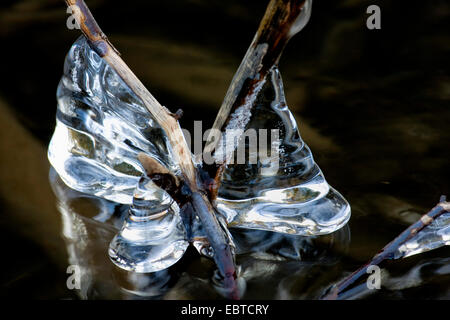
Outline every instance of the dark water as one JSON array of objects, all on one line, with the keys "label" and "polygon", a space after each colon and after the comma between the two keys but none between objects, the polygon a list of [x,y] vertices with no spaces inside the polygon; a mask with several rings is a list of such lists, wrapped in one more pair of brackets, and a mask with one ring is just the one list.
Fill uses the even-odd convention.
[{"label": "dark water", "polygon": [[[352,217],[348,227],[332,237],[321,238],[280,255],[273,255],[282,248],[296,248],[289,242],[263,255],[250,251],[237,257],[248,286],[244,298],[291,299],[316,298],[324,289],[364,263],[395,236],[437,203],[441,194],[450,195],[449,164],[450,121],[449,31],[445,23],[450,17],[450,4],[445,0],[420,2],[376,1],[382,12],[382,30],[369,31],[365,25],[365,11],[370,2],[354,0],[341,3],[336,1],[315,1],[311,22],[287,47],[280,63],[288,103],[298,122],[302,137],[309,146],[329,182],[345,196],[352,206]],[[86,228],[89,240],[83,248],[80,242],[73,244],[62,236],[63,220],[50,184],[46,148],[55,123],[55,90],[62,73],[63,59],[71,44],[80,34],[67,29],[64,2],[55,0],[29,1],[3,1],[0,10],[0,65],[2,72],[0,79],[0,234],[3,251],[0,295],[8,298],[71,299],[83,295],[93,298],[220,298],[209,282],[215,266],[191,250],[176,266],[152,278],[125,274],[112,266],[107,257],[107,244],[114,231],[112,225],[100,224],[90,219],[98,213],[97,201],[90,199],[75,199],[69,205]],[[197,1],[150,2],[128,1],[119,5],[107,5],[107,1],[87,1],[97,20],[129,65],[160,102],[173,110],[182,107],[185,112],[181,125],[189,130],[195,120],[203,120],[204,129],[211,125],[230,81],[256,29],[266,5],[260,1]],[[387,279],[382,289],[363,297],[398,299],[450,299],[449,247],[445,248],[382,265]],[[87,292],[66,289],[66,269],[75,256],[90,270],[89,286]],[[273,236],[266,233],[259,241],[258,245]],[[115,217],[120,217],[121,210],[113,208]],[[244,235],[238,232],[234,235],[245,242]]]}]

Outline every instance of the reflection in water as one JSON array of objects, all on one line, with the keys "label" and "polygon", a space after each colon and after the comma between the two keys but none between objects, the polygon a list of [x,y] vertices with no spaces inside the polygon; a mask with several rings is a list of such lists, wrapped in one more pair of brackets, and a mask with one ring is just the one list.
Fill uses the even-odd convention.
[{"label": "reflection in water", "polygon": [[[188,250],[186,255],[176,264],[169,268],[158,272],[144,274],[125,271],[115,267],[108,257],[107,250],[110,242],[122,226],[130,206],[116,203],[72,190],[65,185],[52,168],[50,174],[51,184],[58,200],[58,206],[63,222],[63,233],[66,243],[70,265],[77,265],[81,272],[81,287],[78,292],[81,299],[215,299],[223,297],[222,289],[214,271],[214,263],[204,255],[199,255],[196,250]],[[244,299],[315,299],[320,297],[324,290],[360,265],[361,261],[356,262],[349,256],[350,236],[350,228],[346,226],[340,230],[330,235],[317,237],[304,237],[257,230],[230,229],[236,247],[237,259]],[[346,298],[352,299],[369,297],[398,298],[414,297],[417,289],[425,290],[429,285],[435,289],[426,295],[438,298],[449,298],[450,293],[443,279],[447,279],[449,272],[449,258],[442,258],[442,252],[433,251],[426,254],[436,258],[425,258],[420,255],[404,259],[402,263],[392,262],[382,272],[382,289],[373,291],[364,287]]]},{"label": "reflection in water", "polygon": [[[438,258],[428,258],[422,259],[407,268],[403,268],[400,272],[394,269],[392,272],[385,269],[381,269],[381,286],[380,290],[372,290],[363,284],[358,286],[354,289],[349,291],[343,295],[347,299],[377,298],[392,299],[412,299],[417,298],[417,291],[420,287],[423,292],[427,292],[426,299],[444,299],[448,300],[450,297],[450,288],[444,280],[449,278],[450,274],[450,258],[446,257],[440,257]],[[423,295],[418,297],[425,298]]]},{"label": "reflection in water", "polygon": [[[58,201],[58,206],[63,222],[63,235],[66,242],[70,265],[77,265],[81,273],[81,287],[78,295],[83,299],[147,299],[220,298],[224,293],[211,260],[196,254],[194,258],[184,257],[175,265],[167,269],[153,273],[140,273],[130,272],[117,268],[110,260],[107,253],[110,242],[120,229],[129,209],[128,205],[119,204],[94,196],[75,191],[65,185],[53,168],[50,171],[50,181]],[[350,242],[349,228],[345,227],[333,234],[319,237],[304,237],[257,230],[235,229],[230,230],[236,246],[241,288],[245,291],[243,298],[256,296],[257,285],[263,279],[266,284],[271,281],[288,284],[294,273],[297,277],[303,273],[303,277],[315,269],[329,268],[337,262],[339,255],[345,252]],[[279,286],[270,286],[266,291],[275,297],[284,297]],[[338,255],[332,253],[337,251]]]},{"label": "reflection in water", "polygon": [[[329,264],[300,261],[262,260],[267,251],[238,254],[238,261],[247,280],[247,292],[244,298],[303,298],[315,286],[334,283],[353,271],[433,205],[441,194],[449,195],[450,149],[443,141],[450,141],[449,119],[450,85],[448,57],[448,1],[411,2],[405,7],[401,1],[386,0],[385,17],[390,20],[389,32],[372,33],[360,27],[365,1],[315,2],[315,16],[299,41],[293,41],[284,56],[281,70],[288,84],[286,93],[291,109],[300,125],[303,139],[308,142],[330,183],[345,194],[353,207],[351,248],[344,258]],[[34,244],[44,248],[44,254],[34,258],[30,255],[23,256],[20,245],[16,242],[9,248],[22,258],[3,265],[4,277],[23,279],[5,290],[7,295],[23,298],[24,294],[40,298],[67,297],[67,293],[52,288],[65,288],[60,279],[47,278],[37,290],[36,281],[48,275],[36,270],[36,266],[57,263],[65,278],[66,250],[59,242],[60,225],[47,179],[48,169],[44,148],[54,128],[54,87],[61,74],[62,57],[76,36],[61,24],[61,6],[54,7],[49,0],[21,2],[2,1],[0,28],[2,43],[10,43],[16,50],[2,50],[5,74],[0,93],[0,146],[2,166],[0,172],[2,207],[2,233],[20,238],[25,235]],[[219,2],[197,1],[194,11],[188,1],[144,1],[128,17],[139,15],[142,19],[130,19],[119,28],[112,28],[110,36],[145,84],[151,84],[159,99],[172,109],[180,105],[185,111],[182,121],[187,124],[201,118],[213,120],[226,89],[251,35],[241,30],[253,30],[260,16],[254,13],[265,9],[259,2],[227,1]],[[396,261],[389,265],[390,276],[399,278],[431,257],[442,261],[442,270],[427,264],[417,287],[404,288],[400,294],[383,291],[376,295],[380,298],[450,298],[450,276],[444,273],[449,264],[450,246]],[[108,297],[108,289],[118,297],[130,296],[120,288],[132,291],[136,286],[121,273],[116,276],[102,243],[108,243],[109,238],[92,246],[97,254],[78,248],[76,241],[66,240],[71,260],[97,259],[83,265],[92,271],[92,289],[88,290],[88,297]],[[183,274],[170,273],[164,298],[216,298],[209,285],[211,263],[205,258],[196,258],[194,262],[180,261]],[[70,202],[81,220],[91,232],[104,224],[91,225],[99,211],[96,206],[105,203],[110,210],[113,204],[84,196]],[[97,11],[108,10],[108,2],[98,0]],[[129,4],[118,2],[117,13],[129,10]],[[142,23],[149,12],[159,12],[158,17]],[[414,24],[410,24],[410,17],[417,11],[423,12]],[[231,2],[237,4],[238,13],[229,9]],[[68,217],[66,225],[77,215],[60,213]],[[36,59],[28,59],[30,50]],[[28,41],[35,35],[39,41]],[[211,12],[221,13],[219,19]]]},{"label": "reflection in water", "polygon": [[157,297],[164,293],[170,275],[167,270],[150,274],[140,274],[125,272],[115,267],[111,262],[107,254],[107,249],[111,240],[118,231],[122,224],[127,212],[127,206],[117,204],[100,198],[75,191],[67,187],[52,168],[50,174],[51,184],[58,200],[58,208],[61,214],[63,222],[63,235],[66,242],[69,259],[69,264],[78,266],[80,273],[80,286],[79,294],[82,299],[103,298],[101,299],[152,297]]}]

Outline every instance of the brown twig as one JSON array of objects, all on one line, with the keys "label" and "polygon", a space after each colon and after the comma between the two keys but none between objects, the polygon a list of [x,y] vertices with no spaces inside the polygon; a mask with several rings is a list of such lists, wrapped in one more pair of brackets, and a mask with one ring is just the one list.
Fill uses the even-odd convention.
[{"label": "brown twig", "polygon": [[145,106],[166,133],[173,149],[174,154],[186,181],[193,190],[197,190],[197,178],[189,149],[177,120],[171,112],[157,101],[120,57],[117,50],[115,49],[100,28],[83,0],[66,0],[67,5],[71,7],[76,20],[82,31],[88,40],[90,45],[118,74],[128,86],[142,101]]},{"label": "brown twig", "polygon": [[[235,111],[245,105],[246,111],[239,113],[246,115],[251,114],[251,108],[264,83],[271,68],[278,63],[282,52],[291,37],[300,31],[309,20],[310,2],[306,0],[271,0],[252,42],[233,78],[214,123],[212,132],[208,137],[204,152],[210,154],[214,154],[220,146],[221,140],[214,135],[218,132],[224,132],[228,129],[240,129],[244,130],[251,117],[245,117],[236,121],[230,126],[230,119],[236,119]],[[233,149],[227,147],[227,152],[222,159],[217,159],[216,163],[205,167],[211,177],[215,178],[215,188],[213,196],[217,193],[220,183],[220,179],[225,166],[231,160]]]},{"label": "brown twig", "polygon": [[[174,114],[160,104],[151,94],[120,57],[118,52],[112,45],[100,28],[83,0],[66,0],[67,5],[71,7],[76,21],[81,30],[87,39],[91,48],[113,68],[125,83],[140,99],[167,135],[171,145],[175,159],[179,165],[182,173],[182,181],[188,191],[184,197],[193,204],[205,228],[206,234],[215,253],[214,258],[218,268],[224,279],[224,284],[229,290],[231,298],[238,298],[236,279],[236,271],[233,254],[229,245],[230,240],[218,222],[215,210],[205,195],[206,194],[197,178],[197,170],[192,161],[192,155],[188,147],[178,121],[181,115],[180,111]],[[156,180],[162,176],[171,177],[160,164],[141,157]],[[157,182],[163,183],[167,180],[163,179]]]},{"label": "brown twig", "polygon": [[368,267],[372,265],[378,265],[385,260],[394,258],[395,252],[405,243],[429,225],[442,214],[450,212],[450,202],[446,202],[446,197],[442,196],[439,203],[432,209],[404,231],[392,241],[388,244],[376,255],[367,263],[332,287],[326,295],[320,298],[324,300],[334,300],[339,299],[341,295],[345,292],[345,290],[363,276],[367,274]]},{"label": "brown twig", "polygon": [[[220,184],[219,180],[226,162],[220,167],[214,167],[212,178],[216,177],[216,182],[211,184],[215,190],[205,190],[205,184],[192,161],[192,155],[188,147],[178,122],[181,112],[172,113],[157,101],[134,74],[120,57],[119,53],[110,42],[100,28],[83,0],[66,0],[67,5],[71,7],[76,21],[92,49],[112,67],[126,84],[140,99],[167,135],[176,161],[180,167],[182,175],[181,180],[176,177],[160,164],[153,159],[140,155],[140,160],[148,173],[155,183],[170,193],[182,206],[186,201],[190,202],[201,220],[210,244],[214,251],[214,258],[221,274],[224,278],[224,283],[233,298],[238,298],[236,279],[236,269],[228,235],[223,229],[216,216],[216,210],[211,202]],[[305,4],[308,0],[271,0],[255,37],[247,53],[232,82],[215,122],[214,128],[224,129],[235,111],[244,101],[255,98],[261,89],[261,85],[272,66],[277,63],[283,49],[290,38],[302,28],[302,23],[298,23],[299,16],[305,13]],[[246,121],[239,123],[239,128],[245,128]],[[214,144],[206,147],[214,149]]]}]

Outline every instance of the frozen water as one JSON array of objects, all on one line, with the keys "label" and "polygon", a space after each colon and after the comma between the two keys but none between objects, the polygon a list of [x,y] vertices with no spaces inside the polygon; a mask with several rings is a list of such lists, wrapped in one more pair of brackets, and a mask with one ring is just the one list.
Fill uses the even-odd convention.
[{"label": "frozen water", "polygon": [[[346,200],[335,190],[329,186],[320,169],[314,161],[311,151],[301,138],[295,120],[286,103],[281,76],[277,67],[273,67],[268,75],[263,87],[254,101],[252,116],[245,129],[255,129],[256,133],[261,129],[279,129],[279,136],[277,141],[271,141],[278,146],[278,153],[270,155],[271,161],[260,161],[267,158],[266,149],[258,149],[257,162],[236,163],[228,164],[223,174],[218,198],[216,202],[218,210],[226,216],[229,226],[272,231],[301,235],[314,235],[331,233],[346,224],[350,216],[350,207]],[[244,143],[249,160],[249,141],[242,139],[240,143]],[[235,159],[240,146],[235,151]],[[271,170],[270,165],[276,169]],[[276,161],[276,166],[271,165]]]},{"label": "frozen water", "polygon": [[[55,130],[48,151],[49,160],[63,181],[72,189],[119,203],[132,204],[120,231],[111,242],[109,253],[113,262],[123,269],[147,273],[165,269],[180,259],[190,242],[204,255],[211,256],[211,251],[200,222],[194,212],[188,220],[183,221],[177,205],[170,196],[143,175],[144,171],[136,156],[141,151],[156,159],[173,172],[178,172],[166,135],[140,101],[123,82],[113,69],[91,49],[85,38],[81,37],[73,45],[66,58],[63,76],[58,87],[57,96],[58,105]],[[280,129],[279,139],[274,142],[279,148],[277,167],[272,167],[271,161],[229,165],[225,171],[216,204],[228,226],[273,231],[298,235],[316,235],[334,232],[348,221],[350,214],[350,207],[344,198],[327,183],[321,171],[314,161],[311,152],[301,138],[294,118],[286,105],[281,78],[277,68],[273,67],[263,84],[261,92],[252,103],[252,113],[247,127],[258,129]],[[99,221],[109,218],[106,216],[99,216]],[[268,159],[266,154],[258,159]]]},{"label": "frozen water", "polygon": [[48,155],[50,162],[67,185],[78,191],[96,195],[116,202],[130,204],[132,200],[132,196],[143,170],[137,158],[138,152],[144,152],[158,160],[168,168],[176,170],[176,166],[173,162],[166,135],[140,101],[124,83],[112,68],[92,50],[83,35],[72,46],[65,60],[64,73],[57,90],[57,100],[56,127],[49,146]]},{"label": "frozen water", "polygon": [[429,225],[422,230],[415,236],[398,248],[394,255],[396,259],[410,256],[435,249],[446,245],[450,245],[450,213],[444,213],[438,217]]},{"label": "frozen water", "polygon": [[[111,67],[92,50],[85,39],[82,37],[75,42],[66,58],[64,73],[57,92],[58,103],[56,128],[49,146],[48,155],[51,163],[66,184],[75,190],[101,197],[121,203],[131,204],[133,193],[144,170],[137,159],[138,152],[145,152],[175,172],[177,167],[172,158],[166,135],[143,106],[141,102],[122,81]],[[274,142],[278,144],[279,150],[276,169],[271,168],[271,161],[231,165],[225,170],[217,202],[218,210],[225,216],[229,226],[267,230],[300,235],[314,235],[334,232],[349,220],[350,207],[343,197],[329,186],[306,144],[302,141],[294,118],[286,104],[281,77],[277,68],[273,67],[268,76],[259,95],[255,99],[248,128],[263,129],[279,129],[279,140]],[[197,247],[203,246],[203,239],[197,237]],[[267,155],[259,154],[259,159],[267,159]],[[153,184],[147,184],[148,188],[154,188]]]},{"label": "frozen water", "polygon": [[69,188],[60,178],[52,168],[50,174],[51,185],[57,198],[57,203],[62,219],[62,235],[67,245],[68,263],[77,269],[73,272],[79,272],[79,290],[75,290],[82,299],[117,299],[121,298],[132,299],[159,297],[168,290],[167,282],[172,278],[167,269],[157,272],[144,274],[117,270],[105,254],[112,238],[120,229],[127,214],[129,206],[119,204],[91,195],[79,192]]}]

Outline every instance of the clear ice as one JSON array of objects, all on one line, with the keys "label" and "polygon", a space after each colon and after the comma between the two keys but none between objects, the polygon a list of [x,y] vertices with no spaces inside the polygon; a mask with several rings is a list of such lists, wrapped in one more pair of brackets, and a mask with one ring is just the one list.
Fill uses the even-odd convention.
[{"label": "clear ice", "polygon": [[[114,202],[130,205],[127,215],[119,232],[111,241],[109,253],[111,260],[121,268],[137,272],[149,273],[165,269],[180,259],[190,242],[204,255],[210,256],[211,252],[198,217],[194,214],[188,219],[180,216],[180,210],[171,197],[145,177],[144,170],[137,158],[138,153],[143,152],[156,159],[173,172],[178,172],[166,134],[143,105],[142,101],[132,92],[117,74],[89,45],[83,35],[72,46],[65,60],[64,73],[57,90],[56,127],[48,148],[48,159],[66,185],[74,190]],[[274,170],[268,162],[230,164],[225,168],[215,205],[230,228],[234,227],[269,231],[299,236],[313,236],[332,233],[345,225],[350,217],[350,207],[347,201],[327,183],[310,150],[301,138],[296,122],[286,103],[281,75],[274,65],[266,77],[261,90],[253,102],[251,116],[246,128],[263,129],[279,129],[279,140],[274,142],[279,148],[278,165]],[[397,257],[404,257],[450,244],[450,214],[441,217],[398,250]],[[306,24],[307,20],[297,22],[293,31],[297,32]],[[108,218],[105,210],[97,219],[101,221]],[[309,18],[310,2],[304,14]],[[71,219],[70,210],[65,210],[67,219]],[[258,160],[267,157],[259,155]],[[70,229],[64,232],[70,236]]]},{"label": "clear ice", "polygon": [[152,273],[139,273],[123,271],[114,267],[109,258],[105,253],[112,239],[121,228],[129,210],[130,206],[120,204],[88,194],[79,192],[69,188],[61,179],[54,169],[50,169],[49,177],[52,187],[57,199],[57,205],[62,218],[62,234],[67,246],[68,262],[78,273],[79,279],[77,294],[83,299],[122,299],[161,298],[167,291],[171,276],[167,269]]},{"label": "clear ice", "polygon": [[143,172],[137,157],[138,152],[145,152],[169,168],[176,170],[171,154],[166,135],[140,101],[124,83],[114,70],[92,50],[83,35],[72,46],[65,60],[64,73],[57,90],[57,100],[56,127],[48,149],[48,156],[51,163],[66,184],[73,189],[124,204],[131,204],[134,191]]},{"label": "clear ice", "polygon": [[417,254],[435,249],[441,247],[445,245],[450,245],[450,213],[444,213],[438,217],[429,225],[422,230],[416,235],[401,246],[398,249],[394,254],[395,259],[408,257]]},{"label": "clear ice", "polygon": [[[329,186],[323,174],[313,158],[311,151],[301,138],[295,120],[286,103],[282,80],[277,67],[272,67],[263,86],[253,103],[252,116],[245,129],[255,129],[257,133],[261,129],[279,129],[279,141],[271,141],[278,146],[276,170],[271,170],[271,161],[251,163],[248,161],[244,164],[229,164],[223,174],[218,198],[216,202],[218,210],[226,216],[229,226],[272,231],[308,236],[331,233],[345,225],[350,217],[350,207],[346,200],[335,190]],[[257,159],[267,159],[266,150],[260,149]],[[242,139],[240,143],[249,143]]]}]

